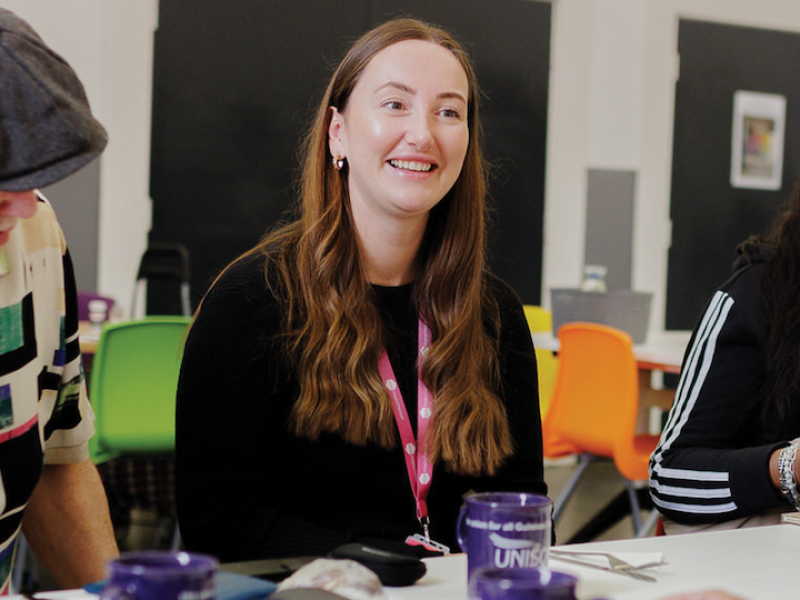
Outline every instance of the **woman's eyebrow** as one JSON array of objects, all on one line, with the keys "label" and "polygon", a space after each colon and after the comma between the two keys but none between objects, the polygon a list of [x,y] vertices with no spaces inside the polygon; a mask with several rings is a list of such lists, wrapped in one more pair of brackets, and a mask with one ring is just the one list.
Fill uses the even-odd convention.
[{"label": "woman's eyebrow", "polygon": [[446,99],[451,98],[460,100],[466,104],[467,104],[467,101],[461,93],[453,91],[454,92],[444,92],[437,95],[437,98],[442,98]]},{"label": "woman's eyebrow", "polygon": [[386,88],[395,88],[401,91],[411,94],[416,94],[416,90],[405,84],[393,81],[389,81],[376,88],[376,92]]},{"label": "woman's eyebrow", "polygon": [[[416,95],[416,90],[405,84],[399,82],[389,81],[379,86],[375,91],[377,92],[386,88],[394,88],[406,93],[413,95]],[[461,93],[453,91],[448,92],[443,92],[437,95],[437,98],[450,98],[462,100],[466,105],[467,101]]]}]

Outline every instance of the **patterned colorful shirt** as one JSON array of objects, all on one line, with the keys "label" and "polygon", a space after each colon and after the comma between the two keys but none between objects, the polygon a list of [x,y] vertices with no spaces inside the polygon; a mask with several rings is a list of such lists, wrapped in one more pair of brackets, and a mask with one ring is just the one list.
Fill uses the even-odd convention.
[{"label": "patterned colorful shirt", "polygon": [[94,431],[93,425],[94,415],[89,404],[82,372],[79,346],[76,292],[71,262],[63,235],[50,204],[41,195],[33,218],[21,220],[11,232],[9,242],[0,249],[0,595],[7,594],[14,552],[24,509],[41,475],[43,464],[81,462],[89,457],[88,441]]}]

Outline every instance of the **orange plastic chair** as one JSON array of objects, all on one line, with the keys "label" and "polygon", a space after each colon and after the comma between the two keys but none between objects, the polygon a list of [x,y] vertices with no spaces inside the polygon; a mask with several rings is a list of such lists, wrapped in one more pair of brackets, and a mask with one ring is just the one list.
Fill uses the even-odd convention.
[{"label": "orange plastic chair", "polygon": [[553,424],[557,419],[558,410],[557,406],[552,401],[550,408],[542,421],[543,456],[548,459],[554,459],[581,454],[581,448],[578,446],[566,440],[555,431]]},{"label": "orange plastic chair", "polygon": [[[553,398],[559,367],[559,359],[551,350],[535,348],[538,371],[540,408],[542,421],[543,447],[543,454],[545,458],[552,459],[578,454],[580,450],[575,446],[565,441],[553,432],[551,424],[553,419],[551,413],[553,409]],[[552,332],[552,313],[542,307],[534,305],[523,305],[524,311],[531,332]]]},{"label": "orange plastic chair", "polygon": [[601,324],[576,322],[563,325],[558,332],[560,344],[559,357],[559,371],[553,399],[546,426],[550,433],[576,449],[579,456],[579,462],[554,506],[554,519],[558,519],[584,471],[598,457],[612,458],[618,470],[627,481],[628,493],[637,537],[644,537],[654,526],[659,513],[654,510],[646,524],[642,523],[637,490],[649,477],[648,470],[649,458],[658,441],[658,435],[636,434],[639,393],[638,370],[631,337],[623,331]]}]

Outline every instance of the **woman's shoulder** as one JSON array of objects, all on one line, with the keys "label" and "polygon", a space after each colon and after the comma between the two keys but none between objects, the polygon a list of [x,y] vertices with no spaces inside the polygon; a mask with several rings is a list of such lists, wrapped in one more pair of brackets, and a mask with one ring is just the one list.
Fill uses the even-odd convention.
[{"label": "woman's shoulder", "polygon": [[217,336],[243,336],[243,339],[262,339],[255,332],[276,331],[281,321],[281,306],[266,279],[266,259],[263,253],[259,251],[245,254],[228,265],[216,279],[205,295],[197,312],[193,326],[196,339],[208,338],[213,339]]},{"label": "woman's shoulder", "polygon": [[262,305],[265,300],[274,299],[274,295],[267,281],[266,273],[267,261],[266,256],[260,251],[254,250],[236,259],[225,268],[212,284],[203,303],[223,300],[227,302],[232,301],[238,304],[243,304],[253,300]]},{"label": "woman's shoulder", "polygon": [[731,335],[738,340],[742,334],[755,337],[760,343],[764,343],[766,309],[761,281],[765,271],[769,256],[764,254],[750,256],[740,255],[734,264],[734,272],[725,282],[718,286],[717,291],[706,306],[706,313],[715,309],[715,303],[714,298],[721,297],[726,298],[732,302],[730,310],[726,312],[724,331],[720,335],[724,339]]},{"label": "woman's shoulder", "polygon": [[[505,281],[496,275],[487,272],[484,276],[484,292],[485,296],[492,299],[490,305],[484,307],[485,315],[488,319],[487,324],[493,321],[499,325],[501,338],[519,335],[526,337],[526,341],[530,342],[530,332],[524,312],[522,301],[516,291]],[[491,318],[494,312],[495,317]]]},{"label": "woman's shoulder", "polygon": [[520,298],[516,291],[506,282],[498,276],[490,272],[484,273],[484,281],[485,291],[489,293],[495,300],[502,313],[507,309],[512,308],[518,308],[522,311],[522,303]]},{"label": "woman's shoulder", "polygon": [[732,275],[718,288],[735,299],[739,299],[760,296],[759,292],[761,279],[771,256],[769,249],[765,249],[761,252],[745,254],[740,254],[734,263]]},{"label": "woman's shoulder", "polygon": [[760,277],[766,266],[776,258],[776,251],[775,247],[765,242],[760,242],[757,240],[749,240],[737,247],[737,252],[732,269],[733,273],[726,283],[733,282],[743,277],[746,279],[755,277],[756,278]]}]

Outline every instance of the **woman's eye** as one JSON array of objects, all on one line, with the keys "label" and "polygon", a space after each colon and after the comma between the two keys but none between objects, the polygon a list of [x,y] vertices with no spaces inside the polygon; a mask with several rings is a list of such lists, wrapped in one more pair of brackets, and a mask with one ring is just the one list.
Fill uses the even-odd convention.
[{"label": "woman's eye", "polygon": [[386,102],[385,101],[384,106],[387,108],[391,110],[402,110],[403,108],[403,104],[401,101],[397,100],[390,100]]},{"label": "woman's eye", "polygon": [[441,116],[449,118],[460,119],[461,115],[460,111],[452,108],[443,108],[438,112]]}]

